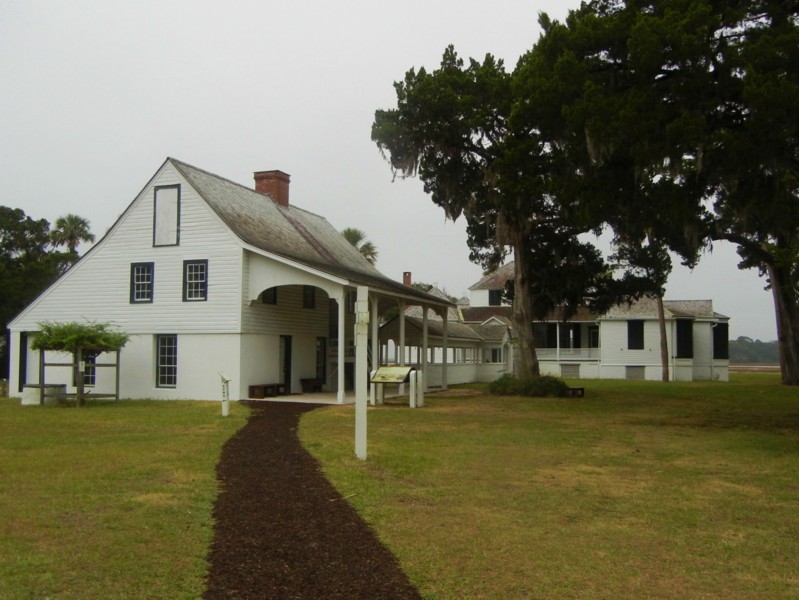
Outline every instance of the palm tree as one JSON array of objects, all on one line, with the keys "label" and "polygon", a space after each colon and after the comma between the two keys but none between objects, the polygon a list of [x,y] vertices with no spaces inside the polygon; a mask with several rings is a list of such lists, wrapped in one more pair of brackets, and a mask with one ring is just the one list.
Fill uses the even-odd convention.
[{"label": "palm tree", "polygon": [[66,246],[70,254],[77,254],[77,248],[81,242],[93,242],[95,237],[90,231],[89,221],[75,214],[67,214],[57,219],[54,226],[50,233],[52,245],[56,247]]},{"label": "palm tree", "polygon": [[366,234],[362,231],[356,228],[347,227],[341,233],[343,237],[363,255],[370,264],[374,265],[377,259],[378,251],[374,244],[366,239]]}]

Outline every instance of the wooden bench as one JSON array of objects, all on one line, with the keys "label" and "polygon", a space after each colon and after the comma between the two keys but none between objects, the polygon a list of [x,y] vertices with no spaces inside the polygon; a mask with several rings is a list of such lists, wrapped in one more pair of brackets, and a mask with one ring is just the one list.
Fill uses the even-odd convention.
[{"label": "wooden bench", "polygon": [[264,384],[250,385],[248,389],[248,398],[262,399],[269,396],[287,395],[286,383],[271,383],[269,384]]},{"label": "wooden bench", "polygon": [[569,387],[568,390],[569,395],[573,397],[584,397],[585,389],[584,387]]},{"label": "wooden bench", "polygon": [[322,382],[317,378],[301,378],[300,381],[303,393],[307,393],[322,392]]}]

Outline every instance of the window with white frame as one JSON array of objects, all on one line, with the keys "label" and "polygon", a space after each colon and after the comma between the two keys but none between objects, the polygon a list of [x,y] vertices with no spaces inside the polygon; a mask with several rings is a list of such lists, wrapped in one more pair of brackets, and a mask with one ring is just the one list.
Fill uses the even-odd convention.
[{"label": "window with white frame", "polygon": [[208,290],[208,260],[192,260],[190,261],[184,261],[183,288],[183,301],[203,301],[207,300]]},{"label": "window with white frame", "polygon": [[153,303],[154,263],[149,262],[147,263],[132,263],[130,275],[130,303]]},{"label": "window with white frame", "polygon": [[84,386],[96,386],[96,359],[97,355],[93,354],[87,354],[83,356],[84,363],[83,380]]},{"label": "window with white frame", "polygon": [[156,387],[176,387],[177,381],[177,335],[173,334],[156,335],[156,353],[157,357],[156,364]]}]

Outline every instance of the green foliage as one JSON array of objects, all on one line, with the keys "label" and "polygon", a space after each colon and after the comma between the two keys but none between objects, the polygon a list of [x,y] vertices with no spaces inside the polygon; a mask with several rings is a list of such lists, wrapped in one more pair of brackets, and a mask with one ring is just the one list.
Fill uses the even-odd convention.
[{"label": "green foliage", "polygon": [[[54,232],[50,230],[50,223],[45,219],[34,220],[20,209],[0,206],[0,295],[0,330],[4,331],[8,323],[53,282],[78,259],[77,253],[71,251],[63,252],[57,251]],[[0,375],[5,375],[8,363],[7,345],[0,343]]]},{"label": "green foliage", "polygon": [[81,242],[93,242],[95,237],[90,230],[89,221],[84,218],[74,214],[67,214],[57,219],[54,227],[50,233],[51,241],[54,247],[66,246],[70,254],[77,255],[77,248]]},{"label": "green foliage", "polygon": [[775,364],[779,364],[779,350],[777,341],[765,342],[758,340],[753,340],[749,337],[741,336],[734,340],[729,341],[729,348],[730,362],[735,363],[754,363]]},{"label": "green foliage", "polygon": [[110,323],[90,322],[85,323],[71,322],[64,323],[45,322],[39,323],[40,331],[35,333],[30,346],[35,349],[54,350],[76,353],[79,349],[86,353],[97,354],[104,352],[114,352],[123,348],[129,339],[129,335],[124,332],[113,330]]},{"label": "green foliage", "polygon": [[551,397],[558,397],[567,395],[569,387],[564,381],[556,377],[546,375],[537,377],[517,378],[510,375],[505,375],[500,378],[488,384],[488,391],[493,394],[503,396]]},{"label": "green foliage", "polygon": [[362,230],[356,228],[348,227],[341,231],[342,236],[353,246],[357,249],[362,256],[371,264],[375,265],[378,255],[378,251],[373,242],[367,240],[366,235]]}]

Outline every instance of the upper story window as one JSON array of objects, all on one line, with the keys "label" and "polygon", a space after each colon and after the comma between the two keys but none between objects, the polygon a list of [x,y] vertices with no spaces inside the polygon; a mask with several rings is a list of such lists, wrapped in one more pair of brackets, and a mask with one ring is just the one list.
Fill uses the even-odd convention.
[{"label": "upper story window", "polygon": [[277,303],[277,287],[273,287],[265,290],[262,295],[262,303],[276,305]]},{"label": "upper story window", "polygon": [[500,306],[502,302],[502,290],[496,289],[488,290],[488,302],[489,306]]},{"label": "upper story window", "polygon": [[130,277],[130,303],[153,303],[154,263],[149,262],[147,263],[132,263]]},{"label": "upper story window", "polygon": [[628,349],[644,349],[644,320],[627,320],[628,336]]},{"label": "upper story window", "polygon": [[315,309],[315,286],[307,286],[303,286],[303,308],[310,309]]},{"label": "upper story window", "polygon": [[183,280],[183,301],[203,301],[207,300],[208,292],[208,260],[193,260],[191,261],[184,261]]},{"label": "upper story window", "polygon": [[180,215],[180,185],[172,185],[168,186],[156,186],[154,192],[154,219],[153,246],[173,246],[179,244]]}]

